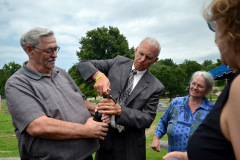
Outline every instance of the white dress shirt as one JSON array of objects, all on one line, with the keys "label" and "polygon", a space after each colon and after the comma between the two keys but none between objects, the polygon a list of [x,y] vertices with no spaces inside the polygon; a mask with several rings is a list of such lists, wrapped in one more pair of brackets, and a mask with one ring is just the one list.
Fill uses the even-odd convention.
[{"label": "white dress shirt", "polygon": [[[143,71],[138,71],[137,69],[137,74],[134,75],[133,89],[131,90],[133,90],[143,75],[147,70],[147,69]],[[132,70],[135,69],[134,65],[133,63]]]}]

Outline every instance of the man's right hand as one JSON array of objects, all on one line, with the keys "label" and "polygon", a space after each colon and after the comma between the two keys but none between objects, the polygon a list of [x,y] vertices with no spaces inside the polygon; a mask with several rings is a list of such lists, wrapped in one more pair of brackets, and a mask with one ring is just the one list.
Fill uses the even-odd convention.
[{"label": "man's right hand", "polygon": [[[97,91],[100,96],[104,95],[108,95],[108,92],[111,91],[110,86],[110,82],[108,78],[104,75],[104,76],[99,77],[96,81],[94,85],[94,89]],[[102,72],[99,71],[97,72],[92,76],[96,79],[96,76],[100,73]]]},{"label": "man's right hand", "polygon": [[104,140],[104,138],[107,134],[108,129],[108,125],[107,123],[94,121],[93,118],[89,118],[85,124],[84,126],[86,127],[89,139],[90,138],[97,138],[101,140]]}]

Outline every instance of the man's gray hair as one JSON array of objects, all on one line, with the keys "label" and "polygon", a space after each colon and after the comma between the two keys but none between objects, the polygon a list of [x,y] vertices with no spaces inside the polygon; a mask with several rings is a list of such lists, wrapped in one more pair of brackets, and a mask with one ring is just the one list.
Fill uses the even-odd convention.
[{"label": "man's gray hair", "polygon": [[46,37],[54,35],[54,32],[51,30],[46,28],[36,27],[34,28],[33,28],[27,32],[23,35],[22,36],[20,40],[20,43],[25,52],[26,52],[26,46],[29,45],[37,47],[41,44],[41,38],[42,36],[46,36]]},{"label": "man's gray hair", "polygon": [[145,41],[148,41],[150,45],[156,47],[154,48],[158,49],[158,56],[160,54],[161,48],[160,44],[156,39],[149,37],[147,37],[143,39],[140,43],[138,47],[140,47],[141,43]]},{"label": "man's gray hair", "polygon": [[190,84],[191,84],[193,80],[196,76],[201,75],[204,79],[206,83],[207,87],[208,90],[212,90],[214,83],[213,77],[212,76],[209,72],[202,70],[203,71],[198,71],[194,72],[190,80]]}]

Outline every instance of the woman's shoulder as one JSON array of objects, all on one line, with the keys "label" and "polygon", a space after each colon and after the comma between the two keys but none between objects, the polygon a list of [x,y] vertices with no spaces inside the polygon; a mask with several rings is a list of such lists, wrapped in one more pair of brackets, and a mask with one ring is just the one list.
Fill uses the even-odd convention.
[{"label": "woman's shoulder", "polygon": [[204,101],[206,105],[208,105],[212,107],[215,103],[211,101],[206,97],[204,97],[203,101]]},{"label": "woman's shoulder", "polygon": [[189,98],[189,95],[186,96],[173,98],[175,99],[172,101],[181,101],[185,100]]},{"label": "woman's shoulder", "polygon": [[228,98],[225,104],[221,114],[221,118],[224,123],[221,123],[221,127],[225,136],[229,138],[226,139],[230,139],[231,142],[232,143],[239,143],[239,138],[237,141],[236,138],[232,141],[231,138],[235,137],[239,137],[240,128],[239,123],[235,123],[238,122],[240,122],[240,105],[239,107],[240,101],[239,95],[240,93],[240,75],[237,75],[232,82],[232,83],[230,87]]},{"label": "woman's shoulder", "polygon": [[236,88],[236,90],[240,92],[240,90],[238,90],[240,87],[239,83],[240,85],[240,74],[236,76],[233,81],[231,85],[231,88]]},{"label": "woman's shoulder", "polygon": [[186,102],[189,96],[186,96],[182,97],[178,97],[174,98],[174,99],[171,103],[171,104],[176,105],[177,104],[181,105],[185,102]]},{"label": "woman's shoulder", "polygon": [[233,101],[235,102],[239,101],[240,103],[240,99],[238,97],[240,94],[240,75],[239,75],[236,77],[235,78],[232,82],[231,87],[230,85],[229,95],[229,99],[234,98],[231,100],[235,100]]}]

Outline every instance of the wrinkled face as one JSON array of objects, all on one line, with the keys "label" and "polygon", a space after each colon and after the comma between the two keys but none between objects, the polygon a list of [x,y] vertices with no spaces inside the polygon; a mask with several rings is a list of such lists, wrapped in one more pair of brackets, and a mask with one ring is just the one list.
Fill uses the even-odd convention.
[{"label": "wrinkled face", "polygon": [[234,62],[236,59],[234,50],[231,48],[229,46],[226,39],[227,38],[221,37],[222,33],[222,30],[220,25],[217,25],[216,28],[215,38],[215,42],[217,45],[219,49],[221,56],[221,60],[223,64],[227,65],[233,69],[234,71],[236,68],[236,64],[235,66]]},{"label": "wrinkled face", "polygon": [[199,75],[195,77],[191,83],[190,86],[189,92],[192,97],[197,98],[202,98],[207,94],[210,92],[207,88],[206,83],[204,79],[201,75]]},{"label": "wrinkled face", "polygon": [[134,62],[135,69],[139,71],[142,71],[147,69],[158,60],[158,50],[154,47],[151,45],[150,45],[148,41],[145,41],[141,43],[140,46],[136,48]]},{"label": "wrinkled face", "polygon": [[36,69],[41,73],[45,73],[51,71],[52,67],[53,69],[55,65],[55,60],[57,57],[57,53],[55,50],[51,55],[43,51],[42,50],[48,51],[51,49],[49,48],[55,48],[57,47],[57,43],[55,37],[56,36],[49,36],[47,37],[41,37],[42,41],[42,42],[38,47],[36,47],[40,49],[35,49],[34,50],[34,59],[33,57],[34,64],[37,68]]}]

